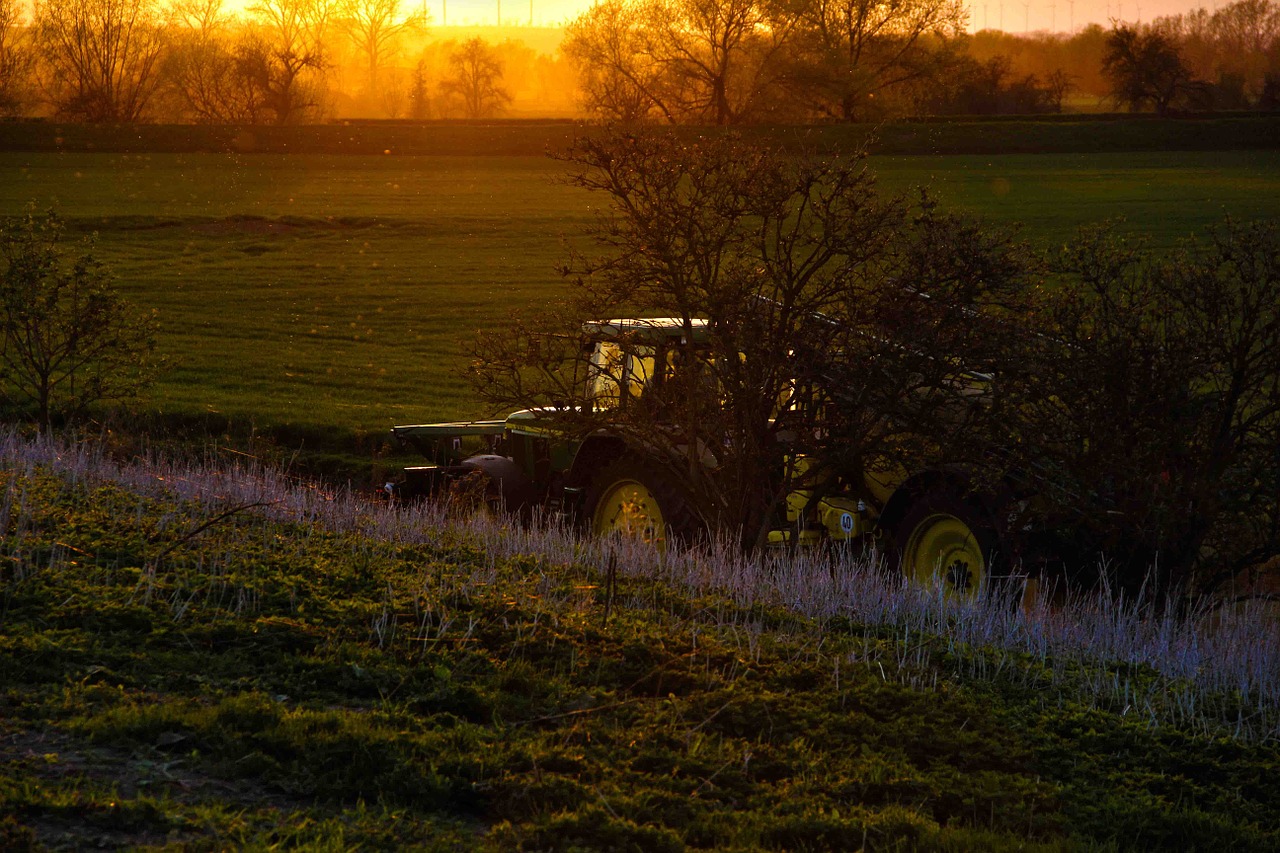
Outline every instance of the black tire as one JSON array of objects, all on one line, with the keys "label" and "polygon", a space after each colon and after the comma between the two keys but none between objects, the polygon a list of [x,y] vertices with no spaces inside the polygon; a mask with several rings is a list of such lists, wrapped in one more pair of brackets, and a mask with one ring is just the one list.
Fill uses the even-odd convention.
[{"label": "black tire", "polygon": [[960,496],[949,488],[939,487],[924,493],[913,502],[894,528],[894,551],[892,563],[912,582],[929,587],[940,583],[947,594],[958,598],[973,599],[1001,594],[1007,589],[1011,567],[1009,551],[999,532],[994,514],[979,500]]},{"label": "black tire", "polygon": [[494,511],[519,512],[527,507],[532,499],[532,487],[522,469],[509,457],[492,454],[483,454],[465,459],[459,467],[469,469],[474,472],[486,504]]},{"label": "black tire", "polygon": [[587,490],[582,521],[586,530],[595,535],[612,535],[633,536],[662,547],[671,539],[688,542],[703,530],[703,526],[684,489],[662,470],[635,455],[625,455],[606,465],[594,474]]}]

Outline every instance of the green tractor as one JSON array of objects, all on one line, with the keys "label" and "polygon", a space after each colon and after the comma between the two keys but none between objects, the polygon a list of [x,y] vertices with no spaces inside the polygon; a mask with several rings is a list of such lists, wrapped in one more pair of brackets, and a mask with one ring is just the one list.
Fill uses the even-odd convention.
[{"label": "green tractor", "polygon": [[[699,531],[699,516],[669,469],[648,459],[645,449],[614,430],[595,428],[583,435],[565,429],[545,410],[525,409],[498,420],[395,426],[393,439],[423,454],[432,464],[405,469],[403,480],[386,488],[402,498],[463,492],[508,509],[539,507],[562,514],[597,535],[622,534],[662,544],[669,535],[688,537]],[[861,482],[834,492],[798,476],[805,485],[788,494],[768,535],[770,546],[801,546],[843,543],[875,548],[912,580],[926,586],[940,582],[953,595],[972,598],[1006,581],[1014,565],[998,512],[1003,503],[973,495],[961,470],[940,466],[928,470],[862,473]],[[690,323],[674,318],[647,318],[591,323],[585,331],[590,344],[590,400],[602,412],[659,381],[690,330]],[[793,458],[790,463],[803,475],[810,460]],[[705,335],[705,324],[694,320],[693,336]]]}]

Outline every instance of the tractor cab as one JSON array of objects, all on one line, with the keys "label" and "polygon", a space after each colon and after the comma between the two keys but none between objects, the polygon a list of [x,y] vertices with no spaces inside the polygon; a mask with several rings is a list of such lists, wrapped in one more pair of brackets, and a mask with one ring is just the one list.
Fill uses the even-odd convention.
[{"label": "tractor cab", "polygon": [[584,325],[584,338],[591,349],[588,373],[588,395],[597,410],[628,406],[632,400],[660,398],[665,388],[689,375],[691,355],[696,369],[698,353],[707,337],[707,322],[702,319],[685,320],[675,317],[620,319],[590,322]]}]

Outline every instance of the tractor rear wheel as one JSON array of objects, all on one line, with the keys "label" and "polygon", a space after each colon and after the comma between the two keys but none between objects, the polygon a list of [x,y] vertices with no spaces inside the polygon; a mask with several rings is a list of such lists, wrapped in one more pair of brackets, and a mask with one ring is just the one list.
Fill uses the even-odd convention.
[{"label": "tractor rear wheel", "polygon": [[971,600],[990,593],[993,588],[993,570],[1003,557],[999,539],[993,525],[977,503],[965,500],[949,490],[939,489],[925,494],[914,502],[895,528],[896,554],[901,570],[910,582],[926,587],[940,585],[948,596]]},{"label": "tractor rear wheel", "polygon": [[636,456],[623,456],[603,468],[593,477],[587,493],[585,519],[591,533],[602,536],[615,534],[648,542],[662,548],[670,538],[689,539],[702,527],[686,495],[669,476]]}]

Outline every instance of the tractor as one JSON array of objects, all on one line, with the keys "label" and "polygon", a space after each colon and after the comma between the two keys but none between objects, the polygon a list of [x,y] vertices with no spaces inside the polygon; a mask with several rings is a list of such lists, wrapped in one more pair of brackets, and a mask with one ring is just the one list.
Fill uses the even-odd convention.
[{"label": "tractor", "polygon": [[[547,408],[516,411],[504,419],[394,426],[393,439],[421,453],[432,464],[406,468],[401,482],[386,485],[388,492],[404,498],[478,489],[485,502],[513,509],[538,507],[564,515],[592,534],[636,536],[662,544],[669,535],[688,537],[698,530],[697,514],[668,468],[648,463],[645,448],[609,429],[596,427],[584,434],[565,430]],[[950,595],[973,598],[1010,580],[1014,566],[1000,500],[974,493],[961,469],[940,465],[921,471],[868,471],[838,492],[806,482],[787,494],[768,533],[768,544],[779,547],[838,545],[873,547],[912,580],[926,586],[941,582]],[[706,334],[705,323],[674,318],[643,318],[593,322],[584,331],[590,347],[589,400],[602,412],[662,381],[691,328],[695,337]],[[810,460],[792,459],[795,469],[803,473]]]}]

